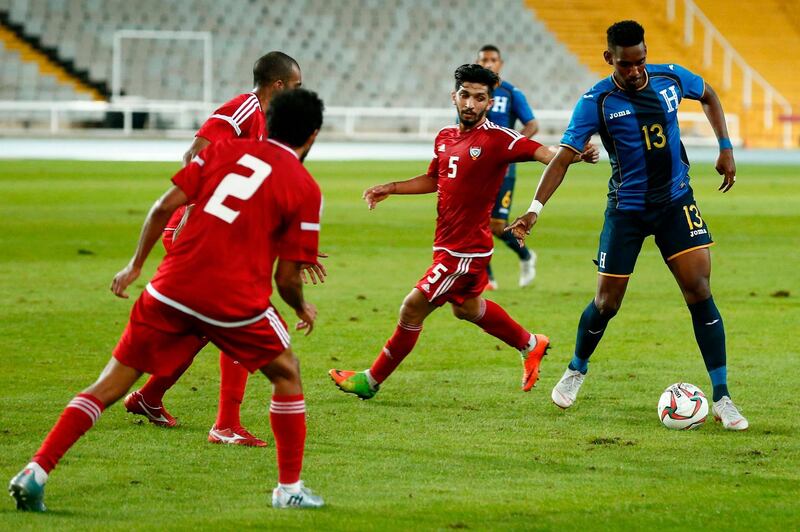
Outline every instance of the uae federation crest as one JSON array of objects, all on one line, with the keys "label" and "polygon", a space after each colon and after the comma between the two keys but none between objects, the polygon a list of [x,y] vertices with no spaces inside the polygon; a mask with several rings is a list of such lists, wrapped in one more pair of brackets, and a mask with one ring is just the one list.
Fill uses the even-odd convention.
[{"label": "uae federation crest", "polygon": [[469,152],[470,155],[473,160],[475,160],[480,156],[481,152],[481,147],[477,146],[473,147],[470,147]]}]

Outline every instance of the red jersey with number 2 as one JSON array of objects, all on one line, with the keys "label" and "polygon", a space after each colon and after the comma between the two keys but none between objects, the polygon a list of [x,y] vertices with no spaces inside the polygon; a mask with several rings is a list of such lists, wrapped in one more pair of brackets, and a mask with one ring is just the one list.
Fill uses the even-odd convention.
[{"label": "red jersey with number 2", "polygon": [[195,205],[178,238],[164,258],[150,284],[161,296],[198,314],[217,320],[228,322],[251,318],[265,312],[269,306],[273,265],[276,258],[304,263],[317,262],[321,199],[319,187],[291,149],[270,139],[266,142],[254,140],[231,140],[214,143],[171,179]]},{"label": "red jersey with number 2", "polygon": [[482,124],[466,132],[460,131],[459,126],[444,127],[437,135],[434,146],[434,157],[427,171],[427,175],[438,180],[437,223],[433,250],[444,250],[456,256],[489,256],[493,249],[493,239],[489,223],[492,209],[497,195],[510,163],[534,160],[534,154],[541,145],[514,130],[498,126],[487,120]]}]

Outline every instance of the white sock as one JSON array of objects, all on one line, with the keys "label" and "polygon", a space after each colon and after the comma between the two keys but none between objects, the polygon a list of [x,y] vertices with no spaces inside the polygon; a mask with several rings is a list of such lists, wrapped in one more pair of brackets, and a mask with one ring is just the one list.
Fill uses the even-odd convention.
[{"label": "white sock", "polygon": [[364,372],[365,374],[367,379],[370,386],[370,387],[373,391],[376,390],[379,385],[379,384],[374,378],[371,374],[370,370],[368,369]]},{"label": "white sock", "polygon": [[41,485],[44,485],[47,481],[49,475],[44,470],[37,462],[31,462],[26,465],[25,469],[31,469],[34,474],[36,482]]},{"label": "white sock", "polygon": [[530,334],[530,338],[528,343],[525,348],[521,349],[520,352],[523,357],[524,357],[528,354],[527,353],[534,349],[537,344],[537,342],[536,338],[534,334]]},{"label": "white sock", "polygon": [[290,493],[298,493],[303,486],[302,480],[292,483],[287,484],[279,483],[279,487]]}]

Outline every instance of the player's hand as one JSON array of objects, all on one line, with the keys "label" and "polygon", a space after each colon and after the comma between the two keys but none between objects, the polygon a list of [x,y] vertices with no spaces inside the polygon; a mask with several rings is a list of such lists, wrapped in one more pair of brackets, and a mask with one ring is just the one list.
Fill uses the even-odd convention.
[{"label": "player's hand", "polygon": [[130,284],[131,284],[139,277],[141,270],[129,263],[126,267],[116,274],[112,281],[110,288],[114,295],[121,298],[128,298],[129,296],[125,291]]},{"label": "player's hand", "polygon": [[600,156],[600,152],[597,146],[588,142],[580,156],[580,159],[586,163],[595,164],[599,161]]},{"label": "player's hand", "polygon": [[189,165],[189,164],[196,154],[194,150],[190,148],[187,152],[185,152],[182,158],[183,166],[185,167]]},{"label": "player's hand", "polygon": [[529,212],[519,217],[504,230],[506,231],[510,231],[516,239],[520,246],[524,246],[525,239],[530,233],[538,218],[537,213]]},{"label": "player's hand", "polygon": [[365,190],[362,197],[366,202],[370,210],[374,209],[377,203],[384,200],[393,193],[396,187],[394,183],[372,186]]},{"label": "player's hand", "polygon": [[725,149],[720,151],[715,167],[717,172],[721,175],[723,175],[723,181],[718,190],[720,190],[724,193],[731,189],[734,185],[736,181],[736,168],[732,149]]},{"label": "player's hand", "polygon": [[304,301],[302,308],[296,311],[296,315],[301,321],[296,324],[295,329],[299,331],[304,330],[306,331],[305,335],[307,336],[312,332],[317,313],[317,308],[312,304]]},{"label": "player's hand", "polygon": [[[312,264],[307,263],[301,265],[300,276],[303,283],[308,285],[309,281],[314,285],[320,283],[324,283],[327,276],[327,271],[323,264],[319,262]],[[328,255],[319,251],[318,256],[320,259],[329,257]],[[306,272],[308,273],[308,277],[306,276]]]}]

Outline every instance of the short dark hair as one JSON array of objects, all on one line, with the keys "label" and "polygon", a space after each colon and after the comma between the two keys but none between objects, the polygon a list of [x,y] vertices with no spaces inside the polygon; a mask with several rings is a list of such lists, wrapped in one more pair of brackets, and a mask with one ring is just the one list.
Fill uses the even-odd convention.
[{"label": "short dark hair", "polygon": [[610,51],[617,46],[624,47],[635,46],[644,42],[644,28],[638,22],[631,20],[625,20],[614,23],[607,30],[607,43]]},{"label": "short dark hair", "polygon": [[287,82],[294,68],[299,69],[299,65],[293,58],[282,52],[278,51],[272,51],[260,57],[254,64],[253,73],[254,85],[267,85],[276,81],[281,80]]},{"label": "short dark hair", "polygon": [[324,105],[316,93],[302,88],[289,90],[282,91],[272,98],[267,113],[267,128],[269,137],[293,147],[298,147],[304,145],[314,131],[322,128]]},{"label": "short dark hair", "polygon": [[485,52],[496,52],[501,57],[501,53],[498,47],[492,44],[486,44],[479,49],[478,53]]},{"label": "short dark hair", "polygon": [[466,82],[478,83],[486,85],[490,96],[493,95],[494,89],[500,79],[495,73],[477,64],[465,64],[460,66],[456,69],[454,75],[456,92]]}]

